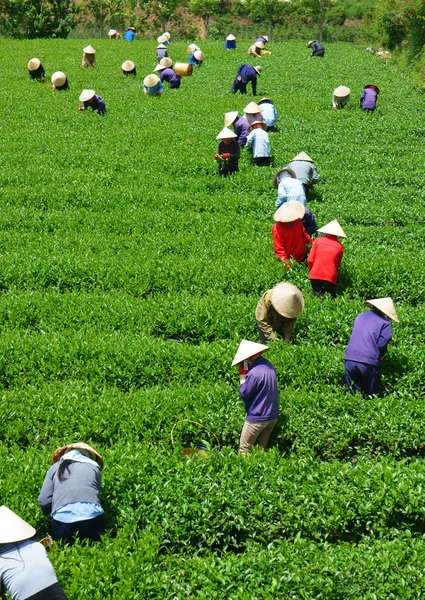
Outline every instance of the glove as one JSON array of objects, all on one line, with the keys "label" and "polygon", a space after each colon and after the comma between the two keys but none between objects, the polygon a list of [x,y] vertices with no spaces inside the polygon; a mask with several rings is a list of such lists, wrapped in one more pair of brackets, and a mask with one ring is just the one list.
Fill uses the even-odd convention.
[{"label": "glove", "polygon": [[219,154],[215,154],[214,156],[214,160],[218,160],[219,158]]}]

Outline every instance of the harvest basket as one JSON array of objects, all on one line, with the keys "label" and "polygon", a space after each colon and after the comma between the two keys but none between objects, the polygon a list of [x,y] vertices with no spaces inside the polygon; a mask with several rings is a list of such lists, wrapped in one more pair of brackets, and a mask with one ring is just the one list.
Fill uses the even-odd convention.
[{"label": "harvest basket", "polygon": [[191,76],[193,71],[193,67],[191,64],[187,63],[176,63],[174,67],[175,74],[181,77],[184,76]]},{"label": "harvest basket", "polygon": [[[194,454],[207,454],[208,450],[208,445],[204,443],[193,443],[191,438],[184,443],[182,454],[185,456],[190,456]],[[215,433],[209,430],[202,424],[188,419],[184,419],[176,422],[173,426],[170,434],[171,442],[174,447],[176,443],[174,437],[174,433],[176,428],[179,424],[186,423],[190,423],[195,425],[203,429],[208,433],[210,437],[214,439],[217,444],[217,449],[221,446],[218,438]]]}]

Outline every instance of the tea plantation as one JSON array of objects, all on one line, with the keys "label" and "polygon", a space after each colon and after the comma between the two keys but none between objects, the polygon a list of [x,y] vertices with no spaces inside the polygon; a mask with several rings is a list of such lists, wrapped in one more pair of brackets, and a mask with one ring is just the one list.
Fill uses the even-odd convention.
[{"label": "tea plantation", "polygon": [[[105,458],[102,499],[109,531],[98,545],[56,543],[49,557],[70,600],[189,599],[261,600],[278,599],[380,599],[425,598],[424,344],[425,340],[424,97],[388,63],[351,44],[328,44],[325,59],[308,59],[307,41],[269,45],[273,55],[262,58],[257,97],[271,96],[279,113],[279,130],[270,134],[275,167],[253,168],[244,150],[239,174],[227,179],[217,177],[214,157],[225,111],[241,109],[253,98],[229,94],[238,65],[246,61],[249,42],[239,42],[236,53],[224,52],[222,42],[202,43],[207,61],[175,90],[166,90],[161,98],[143,96],[143,78],[155,67],[155,42],[90,41],[97,51],[97,69],[81,70],[83,40],[57,40],[24,42],[0,40],[1,235],[0,240],[0,500],[43,532],[48,528],[36,500],[54,448],[80,439],[93,445]],[[320,226],[337,218],[347,235],[336,300],[313,298],[305,263],[287,272],[274,256],[271,232],[276,193],[271,183],[273,173],[303,149],[313,158],[321,177],[309,204]],[[239,375],[230,365],[242,337],[258,341],[254,313],[260,295],[283,279],[297,284],[306,296],[305,311],[297,321],[291,346],[275,341],[267,357],[277,366],[281,413],[268,453],[257,451],[245,459],[236,453],[245,411],[238,395]],[[383,397],[372,399],[349,396],[344,389],[343,355],[355,316],[365,308],[364,299],[392,296],[400,319],[382,370]],[[106,117],[77,111],[81,89],[94,88],[106,101]],[[356,106],[364,84],[380,86],[377,111],[364,115]],[[207,457],[182,458],[182,444],[189,435],[212,444]],[[332,112],[331,91],[341,83],[352,89],[352,109]],[[47,72],[46,83],[28,81],[27,61],[38,56]],[[51,93],[50,75],[60,69],[68,75],[71,91]],[[220,448],[207,431],[184,423],[176,426],[172,445],[170,431],[181,418],[200,422],[219,437]],[[187,60],[186,42],[172,42],[168,53],[175,60]],[[138,76],[124,79],[119,66],[126,59],[136,62]]]}]

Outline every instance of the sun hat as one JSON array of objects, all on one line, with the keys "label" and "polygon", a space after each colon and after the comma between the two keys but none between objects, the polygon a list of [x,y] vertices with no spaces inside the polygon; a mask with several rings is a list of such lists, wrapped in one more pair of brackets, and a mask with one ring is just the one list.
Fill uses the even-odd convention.
[{"label": "sun hat", "polygon": [[227,41],[232,41],[236,40],[236,38],[233,34],[229,34],[226,38]]},{"label": "sun hat", "polygon": [[145,77],[143,82],[146,87],[151,88],[156,86],[160,80],[159,79],[157,76],[158,75],[151,74]]},{"label": "sun hat", "polygon": [[87,54],[95,54],[96,51],[95,50],[91,45],[89,45],[84,48],[83,47],[83,52]]},{"label": "sun hat", "polygon": [[66,79],[66,74],[60,71],[53,73],[51,77],[51,83],[56,86],[61,86],[65,84],[67,77]]},{"label": "sun hat", "polygon": [[375,307],[381,312],[396,322],[400,322],[396,312],[392,299],[389,297],[383,298],[368,300],[364,302],[369,306]]},{"label": "sun hat", "polygon": [[305,152],[301,152],[293,158],[291,162],[296,161],[301,161],[312,162],[313,164],[313,161]]},{"label": "sun hat", "polygon": [[126,29],[130,30],[135,31],[135,28],[131,26]]},{"label": "sun hat", "polygon": [[256,42],[255,42],[254,46],[259,47],[257,48],[264,49],[265,47],[265,46],[264,42],[260,41]]},{"label": "sun hat", "polygon": [[281,169],[273,176],[273,187],[277,189],[278,187],[279,181],[279,177],[282,172],[287,172],[292,178],[296,179],[296,173],[291,169],[286,167]]},{"label": "sun hat", "polygon": [[168,32],[164,32],[163,35],[167,40],[170,40],[171,36],[172,35]]},{"label": "sun hat", "polygon": [[190,54],[200,49],[196,44],[190,44],[187,48],[187,52]]},{"label": "sun hat", "polygon": [[121,67],[123,71],[128,72],[132,71],[135,67],[135,65],[133,61],[127,60],[126,62],[125,60],[121,66]]},{"label": "sun hat", "polygon": [[36,532],[36,530],[10,509],[3,504],[0,508],[0,544],[5,544],[14,543],[26,540],[34,536]]},{"label": "sun hat", "polygon": [[251,101],[244,109],[244,113],[251,114],[256,114],[261,112],[261,109],[259,105],[253,101]]},{"label": "sun hat", "polygon": [[28,63],[28,67],[29,71],[33,71],[37,70],[40,66],[41,63],[39,59],[37,58],[32,58]]},{"label": "sun hat", "polygon": [[114,29],[110,29],[108,32],[108,36],[111,36],[116,34],[118,32]]},{"label": "sun hat", "polygon": [[259,344],[245,339],[240,342],[240,344],[231,366],[235,366],[259,353],[267,352],[270,348],[267,345]]},{"label": "sun hat", "polygon": [[224,114],[224,127],[227,128],[233,123],[238,116],[238,111],[232,111]]},{"label": "sun hat", "polygon": [[167,41],[168,41],[168,38],[166,36],[162,35],[157,38],[158,43],[163,44]]},{"label": "sun hat", "polygon": [[237,135],[228,128],[226,127],[225,126],[217,136],[216,139],[219,140],[229,139],[233,139],[237,138]]},{"label": "sun hat", "polygon": [[338,98],[344,98],[350,95],[350,88],[349,88],[345,86],[339,86],[334,90],[333,95]]},{"label": "sun hat", "polygon": [[72,450],[84,450],[89,452],[90,458],[98,463],[101,469],[103,468],[104,462],[100,454],[87,444],[82,442],[72,443],[56,449],[52,454],[52,462],[54,463],[58,462],[63,455]]},{"label": "sun hat", "polygon": [[272,100],[270,98],[264,97],[266,98],[262,98],[258,103],[258,105],[263,104],[261,103],[267,102],[273,104]]},{"label": "sun hat", "polygon": [[167,47],[162,43],[160,43],[157,47],[157,49],[162,49]]},{"label": "sun hat", "polygon": [[293,284],[286,282],[282,282],[275,286],[272,291],[271,302],[275,310],[282,316],[288,318],[296,318],[303,312],[304,306],[304,299],[300,290]]},{"label": "sun hat", "polygon": [[267,129],[267,124],[263,121],[258,121],[258,120],[253,122],[249,125],[248,130],[252,130],[255,124],[256,125],[261,125],[262,128],[265,132]]},{"label": "sun hat", "polygon": [[89,101],[91,99],[95,96],[95,90],[83,89],[79,97],[79,100],[83,102]]},{"label": "sun hat", "polygon": [[287,223],[295,221],[304,217],[305,213],[305,209],[304,205],[300,202],[294,200],[283,203],[274,214],[273,219],[277,222]]},{"label": "sun hat", "polygon": [[337,220],[334,220],[317,230],[319,231],[318,232],[335,236],[345,238],[347,237]]},{"label": "sun hat", "polygon": [[165,57],[160,60],[160,65],[162,65],[167,68],[172,67],[173,63],[172,59],[168,57]]},{"label": "sun hat", "polygon": [[205,60],[205,56],[203,52],[199,50],[198,50],[194,52],[194,57],[196,60],[203,61]]},{"label": "sun hat", "polygon": [[315,42],[317,40],[312,39],[314,40],[309,41],[307,46],[308,48],[312,45],[311,44]]},{"label": "sun hat", "polygon": [[269,40],[268,36],[264,35],[260,36],[260,37],[266,40],[266,42],[269,42]]},{"label": "sun hat", "polygon": [[260,66],[256,66],[252,68],[254,68],[254,70],[258,73],[256,74],[260,74],[262,69],[262,67]]},{"label": "sun hat", "polygon": [[369,88],[374,89],[378,95],[380,92],[379,87],[373,84],[369,84],[364,86],[364,89]]},{"label": "sun hat", "polygon": [[159,63],[154,69],[154,72],[158,72],[163,70],[167,68],[167,67],[164,66]]}]

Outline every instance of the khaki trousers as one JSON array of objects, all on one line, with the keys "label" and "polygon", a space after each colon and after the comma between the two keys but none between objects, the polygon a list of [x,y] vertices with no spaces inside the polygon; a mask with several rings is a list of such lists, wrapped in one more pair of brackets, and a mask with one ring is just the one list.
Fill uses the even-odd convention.
[{"label": "khaki trousers", "polygon": [[245,454],[251,452],[253,446],[256,445],[266,448],[272,431],[276,423],[277,419],[273,420],[254,422],[245,421],[240,437],[239,452]]}]

